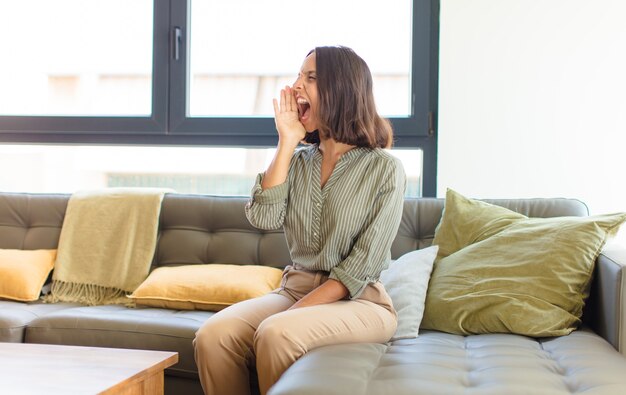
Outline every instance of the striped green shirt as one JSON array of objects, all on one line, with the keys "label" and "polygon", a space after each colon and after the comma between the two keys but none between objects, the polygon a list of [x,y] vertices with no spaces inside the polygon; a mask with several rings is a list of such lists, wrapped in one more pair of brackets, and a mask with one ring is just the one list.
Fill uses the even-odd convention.
[{"label": "striped green shirt", "polygon": [[331,277],[345,285],[353,299],[359,296],[367,284],[378,280],[381,271],[388,267],[390,260],[390,249],[401,220],[406,182],[405,174],[401,162],[383,149],[353,148],[341,156],[325,185],[321,188],[321,173],[322,155],[316,144],[295,151],[290,166],[287,180],[282,184],[263,190],[261,184],[263,174],[258,175],[250,200],[246,207],[246,215],[252,225],[261,229],[277,229],[283,226],[292,261],[297,265],[308,270],[320,270],[329,272]]}]

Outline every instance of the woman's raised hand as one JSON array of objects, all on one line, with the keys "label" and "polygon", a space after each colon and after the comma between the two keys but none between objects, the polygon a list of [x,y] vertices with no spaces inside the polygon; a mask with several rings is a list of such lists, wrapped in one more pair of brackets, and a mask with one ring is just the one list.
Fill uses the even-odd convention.
[{"label": "woman's raised hand", "polygon": [[298,107],[293,91],[288,85],[280,92],[280,106],[277,99],[273,99],[273,103],[275,115],[275,122],[279,137],[279,143],[291,145],[295,148],[306,135],[306,131],[303,125],[299,120]]}]

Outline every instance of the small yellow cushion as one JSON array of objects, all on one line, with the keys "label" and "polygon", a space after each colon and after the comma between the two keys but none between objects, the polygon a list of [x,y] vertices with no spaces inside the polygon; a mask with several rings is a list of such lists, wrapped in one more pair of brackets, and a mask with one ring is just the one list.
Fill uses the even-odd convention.
[{"label": "small yellow cushion", "polygon": [[435,264],[428,288],[422,329],[431,329],[463,335],[487,333],[510,333],[538,337],[566,335],[578,327],[589,289],[595,262],[608,237],[616,232],[626,218],[625,213],[580,217],[529,218],[501,207],[465,198],[450,189],[446,196],[445,211],[435,237],[435,243],[445,247],[445,252]]},{"label": "small yellow cushion", "polygon": [[42,287],[54,265],[56,257],[56,250],[22,250],[0,249],[0,298],[9,299],[19,301],[34,301],[38,299],[40,295]]},{"label": "small yellow cushion", "polygon": [[282,270],[270,267],[253,265],[206,264],[204,265],[191,265],[172,267],[163,267],[155,269],[141,285],[128,297],[133,298],[137,305],[184,310],[201,310],[218,311],[234,303],[264,295],[279,287],[282,276]]}]

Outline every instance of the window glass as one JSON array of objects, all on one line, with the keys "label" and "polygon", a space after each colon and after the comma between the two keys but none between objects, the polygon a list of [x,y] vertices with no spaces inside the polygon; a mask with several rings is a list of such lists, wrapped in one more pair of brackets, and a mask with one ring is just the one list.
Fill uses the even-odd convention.
[{"label": "window glass", "polygon": [[313,2],[296,2],[288,0],[192,0],[190,9],[189,100],[188,117],[227,116],[273,116],[272,100],[286,84],[292,84],[304,58],[310,49],[323,45],[344,45],[352,48],[367,62],[373,74],[375,95],[379,111],[386,116],[410,116],[411,22],[411,0],[317,0]]},{"label": "window glass", "polygon": [[151,115],[152,102],[153,0],[118,0],[96,1],[74,0],[20,0],[0,2],[0,47],[3,53],[0,68],[0,115],[108,116]]},{"label": "window glass", "polygon": [[[180,193],[249,196],[257,174],[267,168],[275,152],[274,148],[249,149],[243,148],[203,147],[141,147],[119,146],[55,146],[33,145],[0,145],[0,168],[14,170],[0,172],[0,184],[4,192],[63,193],[70,193],[83,189],[94,189],[110,187],[169,187]],[[422,151],[418,149],[394,149],[390,152],[402,160],[408,179],[406,196],[418,197],[422,195]]]}]

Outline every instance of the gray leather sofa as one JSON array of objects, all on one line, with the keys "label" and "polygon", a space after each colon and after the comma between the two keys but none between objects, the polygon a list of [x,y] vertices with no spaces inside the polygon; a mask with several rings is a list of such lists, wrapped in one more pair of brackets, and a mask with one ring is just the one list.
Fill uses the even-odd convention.
[{"label": "gray leather sofa", "polygon": [[[398,341],[388,344],[356,344],[325,347],[310,352],[294,364],[271,390],[272,395],[297,394],[515,394],[626,394],[626,249],[606,249],[598,260],[592,294],[584,315],[584,327],[562,338],[533,339],[509,334],[482,335],[465,337],[436,332],[422,332],[418,338]],[[166,393],[187,394],[201,393],[193,356],[192,341],[195,331],[213,313],[209,312],[111,306],[90,307],[68,304],[49,304],[0,301],[0,341],[61,344],[179,351],[180,362],[166,371]],[[261,231],[249,226],[244,214],[245,198],[167,194],[163,201],[157,246],[153,266],[218,263],[255,264],[282,267],[291,263],[282,231]],[[69,195],[0,193],[0,249],[25,249],[56,248]],[[443,208],[443,199],[406,199],[402,222],[391,251],[394,259],[409,251],[430,245]],[[487,200],[533,217],[587,215],[587,207],[577,200],[559,199],[520,199],[516,200]]]}]

